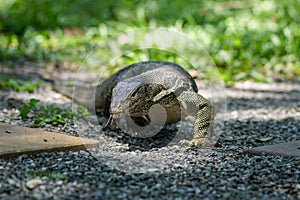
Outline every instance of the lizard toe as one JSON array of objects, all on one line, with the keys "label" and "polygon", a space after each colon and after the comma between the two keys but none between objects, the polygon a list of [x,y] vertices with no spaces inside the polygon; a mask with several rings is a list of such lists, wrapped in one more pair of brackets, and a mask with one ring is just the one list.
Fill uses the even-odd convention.
[{"label": "lizard toe", "polygon": [[207,147],[212,145],[210,140],[206,138],[194,138],[194,139],[190,141],[188,140],[181,140],[179,143],[180,146],[185,147]]},{"label": "lizard toe", "polygon": [[192,146],[191,141],[187,140],[180,140],[179,143],[180,146],[183,147],[188,147]]}]

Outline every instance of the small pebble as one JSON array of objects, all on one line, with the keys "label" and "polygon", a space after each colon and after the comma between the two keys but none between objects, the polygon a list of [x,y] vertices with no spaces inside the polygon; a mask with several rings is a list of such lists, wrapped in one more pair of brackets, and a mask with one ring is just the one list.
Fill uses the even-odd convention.
[{"label": "small pebble", "polygon": [[43,184],[43,181],[39,178],[34,178],[36,179],[32,179],[26,182],[26,187],[31,190]]}]

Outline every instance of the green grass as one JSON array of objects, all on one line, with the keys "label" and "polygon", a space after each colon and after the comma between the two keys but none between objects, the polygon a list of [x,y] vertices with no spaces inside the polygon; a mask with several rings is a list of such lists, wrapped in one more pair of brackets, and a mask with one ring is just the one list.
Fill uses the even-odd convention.
[{"label": "green grass", "polygon": [[[300,31],[299,27],[300,21],[300,0],[288,1],[273,0],[259,1],[252,0],[246,1],[199,1],[193,0],[183,1],[177,0],[171,1],[127,1],[123,0],[117,1],[100,0],[94,1],[88,0],[84,1],[76,0],[70,4],[70,0],[62,1],[43,0],[39,1],[31,0],[26,1],[16,0],[0,0],[0,56],[0,61],[4,62],[19,59],[30,60],[36,62],[70,62],[78,66],[86,57],[90,51],[100,43],[106,41],[111,37],[129,29],[143,27],[166,27],[183,33],[200,44],[211,57],[218,68],[224,81],[228,84],[238,80],[271,81],[278,78],[293,79],[298,78],[300,74]],[[123,56],[119,62],[114,63],[113,68],[118,68],[130,63],[145,59],[164,60],[173,62],[186,63],[180,56],[173,53],[153,49],[151,50],[137,50]],[[99,54],[108,59],[111,55],[110,49],[97,49]],[[99,64],[107,65],[99,60]]]},{"label": "green grass", "polygon": [[23,121],[24,120],[29,119],[33,119],[33,124],[32,122],[31,126],[36,128],[39,127],[43,127],[47,124],[50,124],[54,126],[63,125],[69,124],[72,120],[75,120],[80,118],[89,114],[87,110],[87,109],[82,106],[78,106],[75,112],[73,112],[70,110],[64,110],[58,107],[54,106],[40,106],[36,105],[41,101],[37,99],[30,99],[28,102],[24,103],[21,109],[20,110],[20,115]]}]

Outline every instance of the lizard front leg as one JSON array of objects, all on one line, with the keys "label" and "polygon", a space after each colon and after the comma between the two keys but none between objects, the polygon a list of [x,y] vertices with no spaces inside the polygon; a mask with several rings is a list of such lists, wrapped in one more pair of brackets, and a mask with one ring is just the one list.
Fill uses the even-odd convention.
[{"label": "lizard front leg", "polygon": [[213,119],[214,114],[213,111],[213,107],[211,103],[205,98],[199,94],[194,92],[188,91],[183,91],[178,97],[178,98],[185,113],[189,115],[195,116],[194,129],[194,135],[193,140],[187,143],[190,145],[199,147],[203,146],[210,145],[210,140],[209,140],[212,135]]}]

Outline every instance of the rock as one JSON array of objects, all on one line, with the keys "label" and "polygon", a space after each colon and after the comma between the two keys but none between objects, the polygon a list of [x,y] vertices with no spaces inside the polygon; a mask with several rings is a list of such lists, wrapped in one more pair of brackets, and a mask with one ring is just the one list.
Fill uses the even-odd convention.
[{"label": "rock", "polygon": [[26,187],[31,190],[32,190],[37,187],[43,184],[43,181],[39,178],[36,178],[32,179],[26,182]]}]

